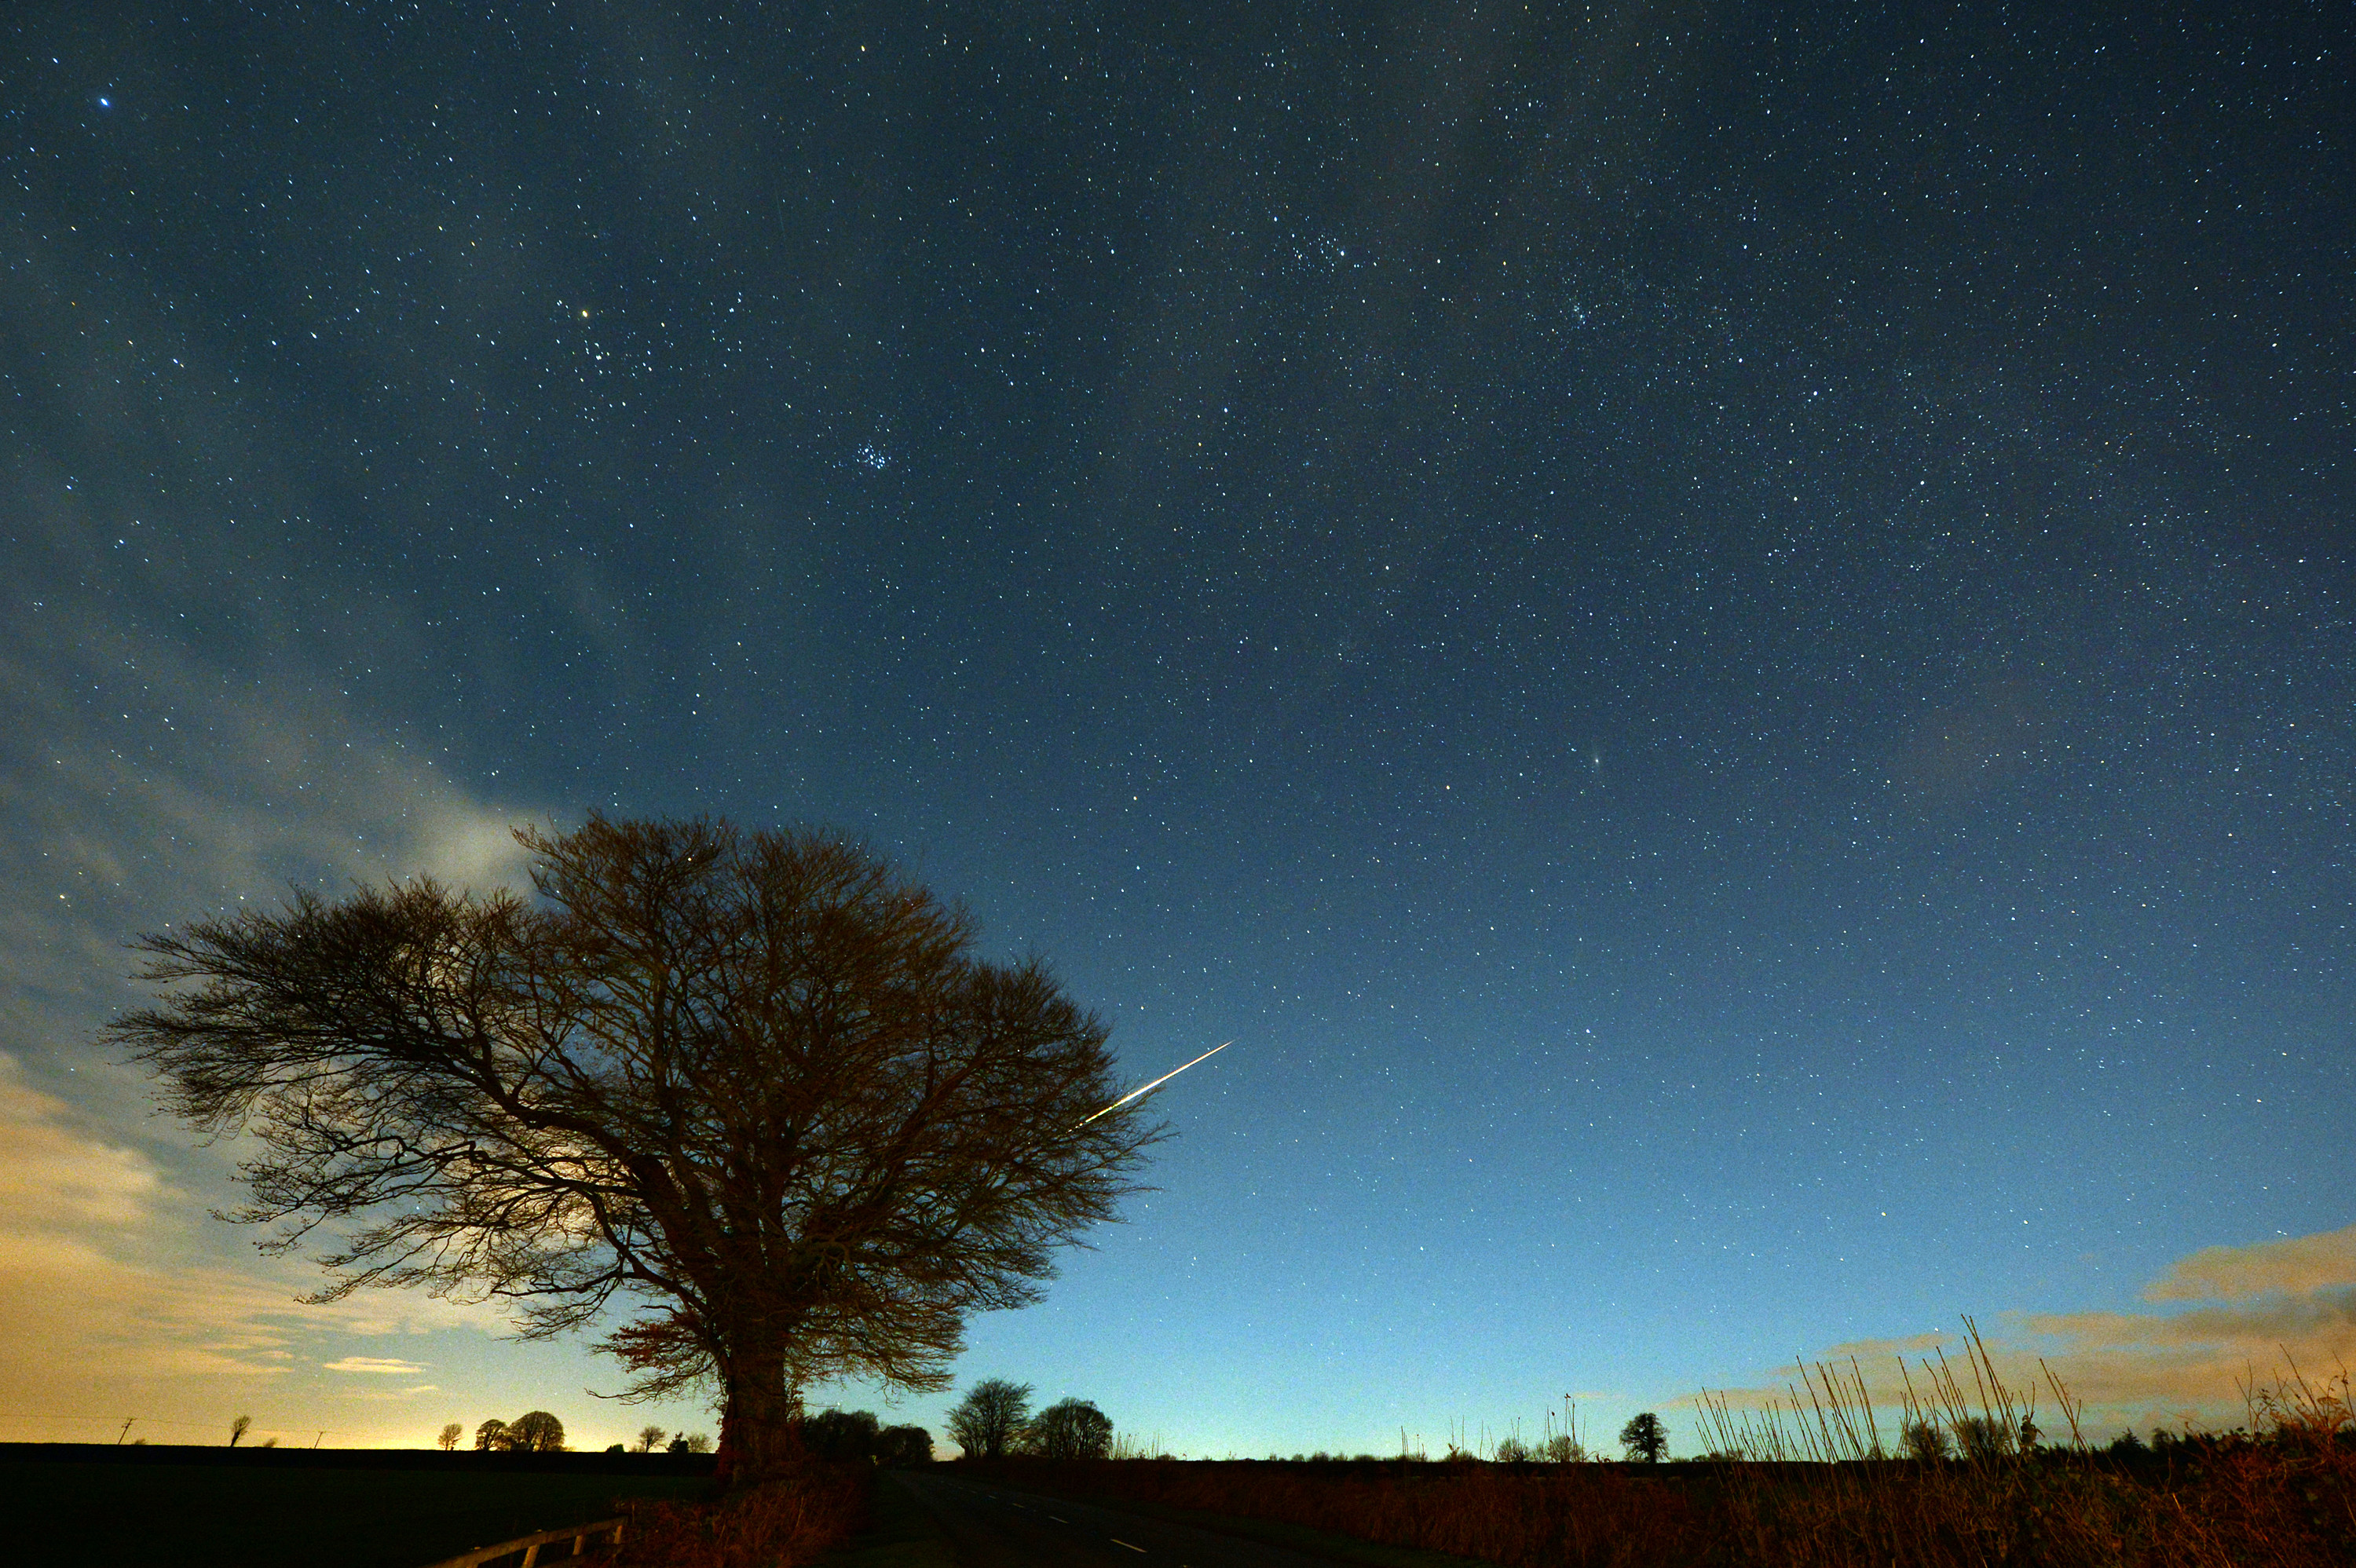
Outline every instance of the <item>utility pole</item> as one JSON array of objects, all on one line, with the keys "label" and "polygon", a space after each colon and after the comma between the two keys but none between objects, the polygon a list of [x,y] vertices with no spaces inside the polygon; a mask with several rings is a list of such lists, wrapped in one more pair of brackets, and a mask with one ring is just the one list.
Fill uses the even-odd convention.
[{"label": "utility pole", "polygon": [[324,1429],[320,1429],[315,1435],[314,1449],[317,1447],[320,1440],[324,1435]]},{"label": "utility pole", "polygon": [[119,1434],[116,1445],[122,1445],[124,1438],[137,1417],[127,1417]]}]

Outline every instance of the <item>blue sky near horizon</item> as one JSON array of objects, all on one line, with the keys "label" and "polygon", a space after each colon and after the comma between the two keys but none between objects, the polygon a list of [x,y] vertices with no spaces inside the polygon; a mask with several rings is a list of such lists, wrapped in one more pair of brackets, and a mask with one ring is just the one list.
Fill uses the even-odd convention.
[{"label": "blue sky near horizon", "polygon": [[[8,812],[0,904],[16,981],[0,1008],[0,1438],[227,1428],[392,1444],[541,1405],[599,1447],[641,1424],[712,1429],[691,1403],[639,1413],[578,1392],[620,1381],[580,1347],[509,1345],[487,1307],[394,1297],[296,1306],[316,1277],[220,1221],[235,1150],[193,1147],[92,1036],[134,992],[123,941],[171,920],[419,869],[480,886],[518,876],[508,828],[604,811],[847,827],[973,907],[993,953],[1045,955],[1141,1081],[1232,1037],[1159,1102],[1174,1127],[1143,1196],[1027,1310],[977,1319],[958,1371],[1097,1400],[1122,1429],[1194,1454],[1430,1449],[1579,1405],[1591,1438],[1653,1407],[1691,1452],[1696,1389],[1772,1390],[1793,1360],[1855,1344],[1879,1366],[1975,1317],[2015,1368],[2047,1354],[2117,1423],[2230,1417],[2245,1366],[2356,1355],[2350,911],[2351,291],[2346,18],[2306,5],[2116,18],[2071,8],[1713,15],[1665,7],[791,7],[747,16],[560,4],[434,15],[366,4],[186,21],[120,8],[35,5],[0,24],[0,449]],[[938,1429],[946,1398],[815,1391]]]}]

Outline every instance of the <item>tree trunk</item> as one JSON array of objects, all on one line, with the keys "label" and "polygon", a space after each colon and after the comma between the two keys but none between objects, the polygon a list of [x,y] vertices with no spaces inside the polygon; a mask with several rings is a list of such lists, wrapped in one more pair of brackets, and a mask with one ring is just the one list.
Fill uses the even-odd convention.
[{"label": "tree trunk", "polygon": [[755,1351],[733,1358],[727,1380],[715,1477],[732,1490],[778,1477],[804,1456],[798,1430],[801,1411],[798,1392],[787,1386],[784,1357],[781,1351]]}]

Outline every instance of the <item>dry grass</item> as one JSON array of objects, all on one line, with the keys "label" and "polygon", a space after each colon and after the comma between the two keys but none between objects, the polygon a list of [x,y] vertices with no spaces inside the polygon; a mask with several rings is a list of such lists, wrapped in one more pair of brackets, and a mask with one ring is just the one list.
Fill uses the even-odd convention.
[{"label": "dry grass", "polygon": [[800,1568],[853,1534],[865,1523],[872,1477],[870,1467],[812,1463],[785,1479],[701,1504],[636,1500],[622,1505],[626,1522],[620,1551],[609,1560],[610,1568]]},{"label": "dry grass", "polygon": [[[2088,1450],[2068,1391],[2048,1374],[2046,1384],[2071,1444],[2058,1447],[2037,1440],[2033,1392],[2006,1386],[1973,1332],[1960,1367],[1936,1357],[1907,1379],[1900,1430],[1883,1433],[1858,1369],[1809,1368],[1783,1407],[1737,1414],[1719,1400],[1703,1404],[1713,1459],[1665,1466],[1373,1462],[1309,1464],[1131,1462],[1006,1467],[1006,1479],[1044,1489],[1278,1520],[1520,1568],[1730,1567],[1854,1568],[2344,1568],[2356,1562],[2356,1432],[2347,1373],[2318,1389],[2293,1370],[2270,1388],[2246,1390],[2252,1419],[2246,1431],[2169,1441],[2136,1460]],[[1940,1459],[1894,1457],[1912,1432],[1918,1450],[1952,1454]]]}]

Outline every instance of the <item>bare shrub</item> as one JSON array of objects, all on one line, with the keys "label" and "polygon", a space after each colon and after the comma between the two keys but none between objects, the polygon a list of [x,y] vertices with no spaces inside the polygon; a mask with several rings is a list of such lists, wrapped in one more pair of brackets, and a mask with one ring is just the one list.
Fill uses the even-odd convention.
[{"label": "bare shrub", "polygon": [[865,1522],[867,1494],[866,1467],[809,1465],[778,1481],[741,1488],[718,1503],[692,1504],[632,1499],[619,1505],[626,1520],[622,1546],[611,1561],[611,1568],[800,1568],[847,1539]]}]

